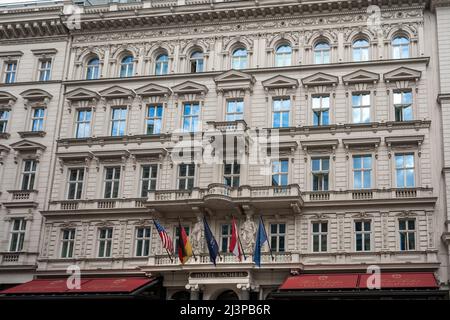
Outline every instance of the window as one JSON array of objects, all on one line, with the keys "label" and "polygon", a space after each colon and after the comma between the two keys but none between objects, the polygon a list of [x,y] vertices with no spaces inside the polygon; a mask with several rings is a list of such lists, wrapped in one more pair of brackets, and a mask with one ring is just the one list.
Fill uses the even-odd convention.
[{"label": "window", "polygon": [[144,256],[148,256],[149,254],[150,247],[151,231],[150,227],[138,227],[140,228],[136,228],[136,242],[135,247],[136,251],[135,254],[137,257]]},{"label": "window", "polygon": [[312,232],[313,248],[313,252],[326,252],[327,250],[327,243],[328,227],[328,223],[326,222],[318,222],[316,223],[312,223]]},{"label": "window", "polygon": [[34,186],[36,172],[37,162],[34,160],[25,160],[23,163],[22,181],[21,190],[25,191],[28,190],[33,190]]},{"label": "window", "polygon": [[363,39],[358,39],[360,40],[356,40],[353,44],[353,61],[357,62],[360,61],[368,61],[369,59],[369,43],[367,40]]},{"label": "window", "polygon": [[126,56],[121,60],[120,67],[120,76],[121,78],[125,77],[129,77],[133,76],[134,66],[134,60],[133,56],[129,55],[130,56]]},{"label": "window", "polygon": [[155,190],[156,188],[158,166],[157,164],[153,164],[151,165],[146,165],[142,166],[141,190],[141,197],[147,197],[149,191]]},{"label": "window", "polygon": [[243,120],[244,104],[244,103],[242,99],[239,99],[235,100],[228,100],[227,102],[226,117],[226,121],[230,121]]},{"label": "window", "polygon": [[330,45],[326,42],[320,42],[314,46],[314,63],[317,64],[321,64],[330,63]]},{"label": "window", "polygon": [[409,51],[409,40],[407,37],[401,36],[396,36],[392,41],[393,59],[396,59],[409,58],[410,54]]},{"label": "window", "polygon": [[312,161],[312,173],[313,191],[327,191],[329,188],[329,158],[313,158]]},{"label": "window", "polygon": [[366,189],[371,188],[371,181],[372,163],[372,159],[371,155],[358,155],[353,157],[353,189]]},{"label": "window", "polygon": [[16,81],[17,63],[18,62],[15,61],[11,62],[6,62],[5,65],[5,74],[4,81],[6,84],[15,83]]},{"label": "window", "polygon": [[99,244],[98,251],[98,257],[111,257],[112,249],[112,239],[113,229],[111,228],[100,228],[99,231],[98,246]]},{"label": "window", "polygon": [[126,124],[127,112],[127,108],[125,107],[121,107],[117,108],[112,108],[111,127],[111,136],[124,136],[125,134]]},{"label": "window", "polygon": [[74,254],[75,233],[75,229],[64,229],[66,230],[62,230],[61,257],[62,258],[72,258]]},{"label": "window", "polygon": [[355,221],[355,247],[356,251],[370,251],[371,249],[371,222],[369,221]]},{"label": "window", "polygon": [[146,134],[157,134],[161,133],[163,106],[161,105],[150,105],[152,106],[148,106],[147,111],[146,117],[145,122],[146,120]]},{"label": "window", "polygon": [[401,188],[414,187],[415,183],[414,170],[414,154],[396,154],[395,156],[396,174],[397,188]]},{"label": "window", "polygon": [[400,92],[394,92],[393,97],[394,101],[395,117],[395,121],[409,121],[413,120],[412,107],[412,92],[410,91],[402,91]]},{"label": "window", "polygon": [[12,219],[12,228],[10,236],[10,242],[9,251],[12,252],[19,252],[23,250],[24,241],[25,237],[26,225],[26,220],[22,218],[17,218],[19,219]]},{"label": "window", "polygon": [[270,224],[270,233],[271,249],[276,252],[284,252],[285,250],[285,244],[286,228],[286,224],[282,223],[283,224]]},{"label": "window", "polygon": [[240,179],[240,166],[241,165],[236,162],[232,163],[225,163],[224,166],[224,184],[230,187],[236,188],[239,187]]},{"label": "window", "polygon": [[51,80],[51,69],[52,61],[50,60],[39,60],[39,81],[47,81]]},{"label": "window", "polygon": [[0,110],[0,133],[5,133],[7,128],[9,117],[10,110]]},{"label": "window", "polygon": [[120,167],[112,167],[108,168],[105,168],[104,192],[104,198],[116,198],[118,197],[120,178]]},{"label": "window", "polygon": [[273,99],[273,114],[272,127],[276,128],[289,127],[290,125],[289,116],[290,118],[290,98],[277,98]]},{"label": "window", "polygon": [[[175,241],[175,250],[178,250],[179,245],[180,233],[180,229],[178,225],[174,228],[175,230],[175,237],[174,235]],[[188,236],[189,236],[190,230],[189,226],[183,225],[183,229],[184,228],[187,235]]]},{"label": "window", "polygon": [[80,168],[76,168],[78,169],[70,169],[69,171],[68,192],[68,197],[66,197],[70,200],[75,199],[81,199],[82,191],[83,187],[84,173],[84,169]]},{"label": "window", "polygon": [[199,127],[199,122],[200,106],[198,102],[194,102],[192,103],[184,103],[183,116],[183,130],[186,132],[191,132],[198,131]]},{"label": "window", "polygon": [[90,137],[91,133],[91,125],[92,111],[87,109],[83,109],[85,110],[78,110],[77,112],[76,125],[76,138],[83,138]]},{"label": "window", "polygon": [[180,164],[178,168],[178,189],[181,190],[185,190],[192,189],[194,185],[195,165],[196,164]]},{"label": "window", "polygon": [[224,253],[228,252],[229,245],[231,240],[232,231],[232,227],[231,224],[222,224],[221,227],[221,252],[225,252]]},{"label": "window", "polygon": [[352,113],[353,123],[369,123],[371,119],[370,114],[370,94],[366,93],[354,93],[352,96]]},{"label": "window", "polygon": [[411,250],[415,250],[415,219],[403,219],[399,221],[400,245],[400,250],[403,251]]},{"label": "window", "polygon": [[34,108],[32,111],[32,131],[43,131],[44,127],[44,122],[45,108]]},{"label": "window", "polygon": [[284,160],[277,160],[272,162],[272,186],[286,186],[288,183],[288,160],[286,159]]},{"label": "window", "polygon": [[160,54],[156,59],[155,70],[155,74],[158,75],[164,75],[168,74],[168,60],[169,62],[168,55],[166,54]]},{"label": "window", "polygon": [[248,68],[248,53],[246,49],[244,48],[239,48],[235,50],[234,50],[232,54],[232,69],[236,69],[236,70]]},{"label": "window", "polygon": [[86,78],[87,80],[91,80],[98,79],[99,77],[100,64],[100,60],[96,57],[94,58],[93,58],[88,61],[86,73]]},{"label": "window", "polygon": [[277,47],[275,54],[275,66],[277,67],[290,66],[292,62],[292,48],[288,44],[284,44]]},{"label": "window", "polygon": [[190,57],[190,72],[193,73],[203,72],[204,65],[204,61],[203,54],[202,52],[197,51],[193,53],[192,53]]},{"label": "window", "polygon": [[316,96],[312,98],[313,118],[313,125],[316,126],[325,125],[329,125],[329,114],[330,102],[330,98],[327,94],[322,96]]}]

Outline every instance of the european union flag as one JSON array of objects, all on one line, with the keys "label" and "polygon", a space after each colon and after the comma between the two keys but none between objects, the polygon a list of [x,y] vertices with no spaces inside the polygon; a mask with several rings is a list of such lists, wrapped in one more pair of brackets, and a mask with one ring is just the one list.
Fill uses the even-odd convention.
[{"label": "european union flag", "polygon": [[268,239],[264,225],[261,216],[260,219],[258,230],[256,235],[255,250],[254,248],[253,260],[258,267],[262,266],[261,265],[261,248]]},{"label": "european union flag", "polygon": [[213,235],[207,222],[206,217],[203,217],[204,225],[205,236],[207,244],[210,257],[210,261],[214,263],[215,266],[216,264],[216,259],[219,254],[219,247],[216,240]]}]

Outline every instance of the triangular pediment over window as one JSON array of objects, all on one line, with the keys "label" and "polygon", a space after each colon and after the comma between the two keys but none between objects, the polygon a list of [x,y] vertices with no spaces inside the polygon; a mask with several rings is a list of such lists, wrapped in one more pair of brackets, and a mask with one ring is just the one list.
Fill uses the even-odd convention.
[{"label": "triangular pediment over window", "polygon": [[366,83],[374,83],[378,82],[380,77],[378,74],[361,69],[356,71],[349,74],[343,76],[342,79],[345,84]]},{"label": "triangular pediment over window", "polygon": [[305,86],[314,86],[333,85],[337,85],[339,81],[338,77],[320,72],[317,73],[302,79],[302,84]]},{"label": "triangular pediment over window", "polygon": [[113,86],[111,87],[103,90],[98,93],[103,97],[108,98],[106,99],[123,98],[133,97],[135,96],[135,92],[133,90],[124,88],[120,86]]},{"label": "triangular pediment over window", "polygon": [[411,80],[416,81],[420,79],[421,77],[421,71],[416,70],[404,67],[401,67],[394,70],[384,74],[384,80],[387,81],[398,81]]},{"label": "triangular pediment over window", "polygon": [[268,88],[297,88],[299,84],[298,80],[284,76],[280,75],[271,78],[263,81],[262,82],[263,87]]},{"label": "triangular pediment over window", "polygon": [[0,105],[5,105],[14,103],[17,99],[15,96],[9,93],[4,91],[0,91]]},{"label": "triangular pediment over window", "polygon": [[218,90],[228,90],[247,89],[251,90],[256,80],[253,76],[244,72],[233,69],[225,72],[214,78],[215,83]]},{"label": "triangular pediment over window", "polygon": [[46,148],[45,146],[39,143],[27,140],[23,140],[19,141],[10,145],[11,148],[17,151],[26,151],[41,150],[45,150]]},{"label": "triangular pediment over window", "polygon": [[0,144],[0,153],[3,152],[9,152],[10,148],[4,145]]},{"label": "triangular pediment over window", "polygon": [[176,94],[197,93],[201,93],[206,94],[208,91],[207,87],[201,84],[195,82],[189,81],[187,81],[180,84],[173,87],[172,86],[172,91]]},{"label": "triangular pediment over window", "polygon": [[67,100],[77,101],[78,100],[90,100],[94,99],[99,100],[100,98],[99,94],[93,91],[87,89],[81,88],[77,88],[65,94]]},{"label": "triangular pediment over window", "polygon": [[43,90],[39,89],[30,89],[25,91],[20,94],[24,99],[29,100],[38,100],[51,99],[53,96],[49,93]]},{"label": "triangular pediment over window", "polygon": [[152,83],[150,83],[135,90],[136,94],[143,97],[148,96],[163,96],[170,95],[171,92],[169,88]]}]

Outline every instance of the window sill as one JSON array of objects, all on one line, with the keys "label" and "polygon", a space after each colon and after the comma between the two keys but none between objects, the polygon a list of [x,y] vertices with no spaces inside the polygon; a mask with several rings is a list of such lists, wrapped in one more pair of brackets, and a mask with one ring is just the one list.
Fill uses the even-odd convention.
[{"label": "window sill", "polygon": [[18,132],[18,133],[21,138],[34,137],[43,137],[47,134],[46,133],[45,131],[24,131],[22,132]]}]

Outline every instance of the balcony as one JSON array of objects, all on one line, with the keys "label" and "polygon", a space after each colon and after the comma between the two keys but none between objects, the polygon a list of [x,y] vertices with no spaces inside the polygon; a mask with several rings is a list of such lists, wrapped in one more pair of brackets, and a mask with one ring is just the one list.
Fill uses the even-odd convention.
[{"label": "balcony", "polygon": [[3,266],[32,266],[34,269],[35,260],[37,256],[37,253],[29,252],[0,252],[0,265]]},{"label": "balcony", "polygon": [[81,200],[73,200],[51,201],[49,205],[49,211],[67,211],[67,212],[83,210],[87,211],[90,210],[107,210],[118,209],[116,210],[125,209],[143,209],[144,207],[145,198],[120,198],[118,199],[103,199]]},{"label": "balcony", "polygon": [[9,196],[8,202],[2,203],[6,207],[37,207],[38,205],[37,199],[38,191],[36,190],[8,190]]}]

